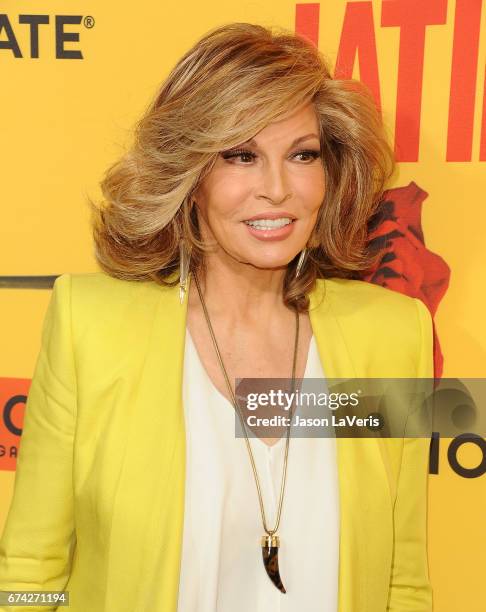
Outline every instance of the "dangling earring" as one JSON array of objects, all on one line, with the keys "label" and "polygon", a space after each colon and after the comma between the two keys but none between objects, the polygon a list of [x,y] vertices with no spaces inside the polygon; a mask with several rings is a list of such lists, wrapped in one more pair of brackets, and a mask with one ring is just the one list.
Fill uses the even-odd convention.
[{"label": "dangling earring", "polygon": [[179,248],[180,252],[180,260],[179,264],[180,272],[180,279],[179,283],[180,289],[179,294],[180,300],[180,304],[183,304],[185,295],[187,290],[187,283],[189,272],[189,267],[191,255],[189,250],[186,246],[184,240],[181,240]]},{"label": "dangling earring", "polygon": [[300,274],[308,252],[307,247],[301,251],[298,261],[295,273],[295,278],[297,278]]}]

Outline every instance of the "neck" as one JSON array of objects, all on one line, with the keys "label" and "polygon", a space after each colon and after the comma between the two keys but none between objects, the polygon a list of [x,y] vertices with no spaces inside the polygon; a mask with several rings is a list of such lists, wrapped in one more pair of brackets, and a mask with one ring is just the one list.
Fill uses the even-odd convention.
[{"label": "neck", "polygon": [[[268,324],[279,313],[289,316],[290,312],[283,302],[283,283],[287,267],[272,269],[259,269],[249,264],[238,262],[229,258],[223,259],[209,256],[206,261],[206,272],[204,276],[199,272],[198,277],[204,299],[211,316],[222,317],[228,322],[239,322],[244,321],[256,325],[260,328]],[[199,297],[194,279],[190,286],[190,293],[189,306],[199,304]]]}]

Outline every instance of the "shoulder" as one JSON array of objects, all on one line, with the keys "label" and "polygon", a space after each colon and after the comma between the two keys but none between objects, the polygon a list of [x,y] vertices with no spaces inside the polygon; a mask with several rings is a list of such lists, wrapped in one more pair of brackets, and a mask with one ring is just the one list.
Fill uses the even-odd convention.
[{"label": "shoulder", "polygon": [[64,273],[56,278],[53,289],[58,293],[69,294],[74,305],[80,307],[97,307],[103,305],[110,307],[125,300],[129,300],[142,293],[146,295],[156,294],[162,288],[152,281],[138,281],[115,278],[103,272],[91,272],[89,273]]},{"label": "shoulder", "polygon": [[336,278],[328,278],[324,279],[318,279],[317,283],[321,285],[320,293],[327,293],[334,307],[350,311],[385,311],[391,308],[405,312],[410,311],[414,311],[416,307],[416,298],[400,293],[397,291],[369,282],[360,280]]},{"label": "shoulder", "polygon": [[79,384],[92,384],[88,382],[102,372],[105,380],[111,380],[119,371],[130,363],[134,355],[146,350],[153,330],[154,324],[160,317],[167,302],[162,299],[163,294],[170,294],[165,287],[153,281],[139,281],[119,279],[102,272],[66,273],[58,276],[54,284],[51,302],[56,304],[63,313],[65,324],[63,328],[69,335],[78,368]]},{"label": "shoulder", "polygon": [[370,282],[350,279],[333,278],[317,279],[316,294],[323,300],[334,313],[349,320],[364,321],[376,329],[385,329],[400,323],[411,325],[418,328],[429,325],[431,321],[431,315],[422,300]]},{"label": "shoulder", "polygon": [[336,319],[349,347],[357,354],[363,352],[363,361],[370,362],[376,360],[378,371],[389,372],[391,376],[396,376],[395,372],[410,372],[406,375],[415,376],[417,372],[424,376],[432,376],[433,328],[432,317],[426,305],[418,298],[412,297],[373,283],[358,280],[334,278],[318,279],[316,290],[317,302],[322,303],[322,312],[330,312]]},{"label": "shoulder", "polygon": [[141,291],[149,292],[155,288],[155,283],[152,281],[138,281],[116,278],[100,271],[96,272],[76,274],[66,274],[62,275],[70,278],[73,295],[78,299],[91,299],[118,300],[121,298],[128,298]]},{"label": "shoulder", "polygon": [[119,326],[126,322],[132,321],[144,312],[148,314],[152,308],[156,307],[164,288],[153,281],[137,281],[115,278],[103,272],[91,272],[89,273],[65,273],[56,278],[53,288],[53,300],[68,304],[74,329],[81,335],[86,328],[92,328],[95,322],[97,328],[104,326]]}]

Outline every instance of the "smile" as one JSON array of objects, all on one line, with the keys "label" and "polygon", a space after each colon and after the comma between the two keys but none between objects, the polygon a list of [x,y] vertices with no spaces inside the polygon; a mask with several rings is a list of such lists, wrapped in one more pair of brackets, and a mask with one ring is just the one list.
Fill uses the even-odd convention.
[{"label": "smile", "polygon": [[284,217],[277,218],[261,218],[244,221],[248,232],[252,237],[264,242],[285,240],[287,238],[291,235],[296,225],[296,218]]},{"label": "smile", "polygon": [[293,219],[282,217],[283,218],[271,219],[258,219],[250,221],[243,221],[248,225],[258,230],[266,230],[279,229],[293,222]]}]

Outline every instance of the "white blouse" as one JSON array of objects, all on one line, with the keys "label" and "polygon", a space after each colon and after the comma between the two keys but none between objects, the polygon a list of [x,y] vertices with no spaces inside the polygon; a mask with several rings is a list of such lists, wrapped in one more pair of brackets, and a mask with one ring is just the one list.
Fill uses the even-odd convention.
[{"label": "white blouse", "polygon": [[[298,610],[309,612],[337,612],[338,593],[339,539],[339,496],[335,438],[290,438],[286,486],[280,525],[277,533],[280,538],[279,561],[281,578],[287,592],[282,594],[270,580],[263,565],[260,541],[264,534],[255,482],[244,438],[235,437],[235,409],[213,384],[200,359],[190,334],[186,329],[185,353],[183,376],[183,397],[186,433],[186,462],[185,507],[181,569],[177,612],[294,612]],[[286,435],[272,447],[255,437],[250,440],[260,480],[267,522],[270,527],[274,525],[281,482]],[[314,335],[311,340],[304,378],[324,378]]]}]

